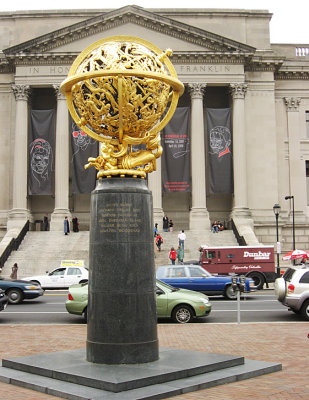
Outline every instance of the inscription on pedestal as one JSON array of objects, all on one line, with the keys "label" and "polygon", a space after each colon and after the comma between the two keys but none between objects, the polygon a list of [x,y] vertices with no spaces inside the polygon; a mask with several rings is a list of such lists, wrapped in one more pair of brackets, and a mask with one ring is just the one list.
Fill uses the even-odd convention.
[{"label": "inscription on pedestal", "polygon": [[142,213],[140,208],[136,208],[132,203],[108,203],[99,210],[99,216],[98,220],[100,233],[140,233],[140,226],[142,222]]}]

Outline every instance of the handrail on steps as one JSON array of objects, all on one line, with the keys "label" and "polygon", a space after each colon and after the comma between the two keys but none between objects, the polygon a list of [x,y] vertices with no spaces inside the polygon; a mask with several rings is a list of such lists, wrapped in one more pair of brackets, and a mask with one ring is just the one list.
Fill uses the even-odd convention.
[{"label": "handrail on steps", "polygon": [[235,236],[239,246],[247,246],[247,244],[243,236],[240,235],[234,222],[232,218],[231,221],[231,223],[233,232]]},{"label": "handrail on steps", "polygon": [[12,238],[6,247],[3,251],[0,257],[0,267],[2,268],[12,252],[12,251],[16,251],[18,249],[26,234],[29,230],[30,222],[28,219],[27,221],[16,238]]}]

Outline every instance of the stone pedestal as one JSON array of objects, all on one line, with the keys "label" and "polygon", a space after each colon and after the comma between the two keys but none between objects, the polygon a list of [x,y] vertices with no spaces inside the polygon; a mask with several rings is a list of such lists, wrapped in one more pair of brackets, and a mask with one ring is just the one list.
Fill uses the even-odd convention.
[{"label": "stone pedestal", "polygon": [[94,363],[115,364],[133,364],[150,362],[158,359],[159,355],[157,333],[153,234],[152,197],[145,181],[139,179],[115,177],[99,181],[96,188],[92,193],[91,204],[91,217],[89,259],[90,270],[89,281],[87,348],[87,360]]}]

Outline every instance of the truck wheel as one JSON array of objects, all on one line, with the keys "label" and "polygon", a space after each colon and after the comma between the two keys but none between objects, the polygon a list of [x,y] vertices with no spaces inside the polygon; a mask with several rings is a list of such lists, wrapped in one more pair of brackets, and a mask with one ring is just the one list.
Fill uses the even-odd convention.
[{"label": "truck wheel", "polygon": [[247,276],[252,279],[254,280],[255,285],[257,289],[257,290],[261,290],[263,287],[265,282],[265,278],[264,277],[261,273],[257,272],[253,272],[247,275]]},{"label": "truck wheel", "polygon": [[308,321],[309,319],[309,300],[306,300],[303,304],[301,308],[301,314],[303,318],[303,319]]},{"label": "truck wheel", "polygon": [[233,290],[232,285],[227,285],[229,286],[226,286],[224,293],[224,297],[225,297],[230,300],[232,300],[236,299],[237,296],[235,291]]}]

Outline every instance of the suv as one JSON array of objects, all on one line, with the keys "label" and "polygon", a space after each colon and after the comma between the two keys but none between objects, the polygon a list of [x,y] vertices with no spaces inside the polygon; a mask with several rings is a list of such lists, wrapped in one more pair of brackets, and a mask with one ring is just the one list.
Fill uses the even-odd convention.
[{"label": "suv", "polygon": [[288,268],[282,277],[276,279],[275,284],[275,294],[278,300],[284,305],[297,314],[301,314],[304,320],[309,320],[309,267],[295,268],[291,267],[293,268]]}]

